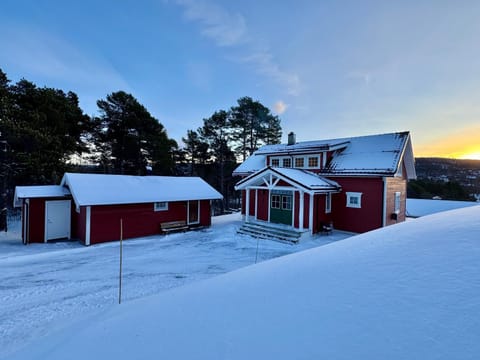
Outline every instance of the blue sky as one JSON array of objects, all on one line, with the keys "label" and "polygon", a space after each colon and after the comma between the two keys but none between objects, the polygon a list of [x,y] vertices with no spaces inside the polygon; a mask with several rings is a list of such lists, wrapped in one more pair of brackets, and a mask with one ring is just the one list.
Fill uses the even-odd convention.
[{"label": "blue sky", "polygon": [[178,140],[190,129],[197,129],[215,110],[231,108],[241,96],[252,96],[281,117],[285,141],[288,131],[295,131],[298,141],[408,130],[412,131],[415,155],[461,156],[480,157],[480,2],[476,1],[243,1],[193,0],[57,1],[2,0],[0,7],[0,66],[14,83],[23,77],[39,85],[74,91],[79,95],[82,109],[89,115],[97,113],[96,101],[117,90],[129,91],[165,126],[170,136]]}]

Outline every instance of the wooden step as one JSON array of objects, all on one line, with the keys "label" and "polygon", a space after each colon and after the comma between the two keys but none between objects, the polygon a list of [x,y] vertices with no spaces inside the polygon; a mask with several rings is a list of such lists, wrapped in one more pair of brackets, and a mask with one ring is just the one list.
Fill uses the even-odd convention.
[{"label": "wooden step", "polygon": [[296,243],[299,241],[302,234],[301,232],[286,228],[283,228],[279,226],[271,225],[267,223],[263,224],[255,223],[245,223],[236,231],[241,234],[245,234],[250,236],[264,239],[268,239],[284,241],[292,243]]}]

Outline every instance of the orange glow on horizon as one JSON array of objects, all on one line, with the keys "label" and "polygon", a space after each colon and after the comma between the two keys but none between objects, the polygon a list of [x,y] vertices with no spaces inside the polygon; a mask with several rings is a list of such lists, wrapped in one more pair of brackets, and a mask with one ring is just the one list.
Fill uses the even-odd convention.
[{"label": "orange glow on horizon", "polygon": [[480,160],[480,127],[476,126],[472,126],[467,128],[462,129],[455,133],[426,142],[420,143],[415,143],[415,137],[413,137],[414,155],[416,157],[439,157],[461,159],[465,159]]}]

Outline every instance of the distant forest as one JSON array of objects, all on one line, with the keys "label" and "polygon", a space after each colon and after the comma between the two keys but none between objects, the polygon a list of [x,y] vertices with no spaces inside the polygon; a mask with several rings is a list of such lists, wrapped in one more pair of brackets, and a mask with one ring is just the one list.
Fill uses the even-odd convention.
[{"label": "distant forest", "polygon": [[474,201],[480,198],[480,160],[466,160],[439,158],[417,158],[415,165],[417,176],[417,180],[410,180],[408,186],[408,192],[407,196],[410,198],[420,198],[431,199],[435,197],[447,200],[453,200]]},{"label": "distant forest", "polygon": [[265,106],[249,97],[242,97],[229,109],[216,111],[209,117],[204,119],[201,128],[187,130],[181,146],[173,139],[169,138],[167,129],[132,95],[120,90],[97,101],[99,116],[89,116],[79,107],[79,99],[75,92],[38,86],[24,78],[13,85],[5,73],[0,68],[0,164],[1,184],[0,209],[11,206],[14,187],[18,185],[47,184],[58,184],[64,172],[95,172],[111,174],[200,176],[222,193],[226,199],[219,204],[219,211],[224,212],[232,197],[235,180],[230,176],[238,161],[242,161],[262,145],[280,143],[282,132],[280,119]]}]

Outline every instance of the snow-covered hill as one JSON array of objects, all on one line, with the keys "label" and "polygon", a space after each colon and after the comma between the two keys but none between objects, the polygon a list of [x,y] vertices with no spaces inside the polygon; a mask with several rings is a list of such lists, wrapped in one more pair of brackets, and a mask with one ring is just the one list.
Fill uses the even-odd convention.
[{"label": "snow-covered hill", "polygon": [[88,317],[53,333],[12,357],[19,359],[290,359],[477,359],[480,353],[480,222],[480,207],[471,207],[432,215],[382,229],[317,248],[253,265],[230,273],[117,306],[94,317]]}]

